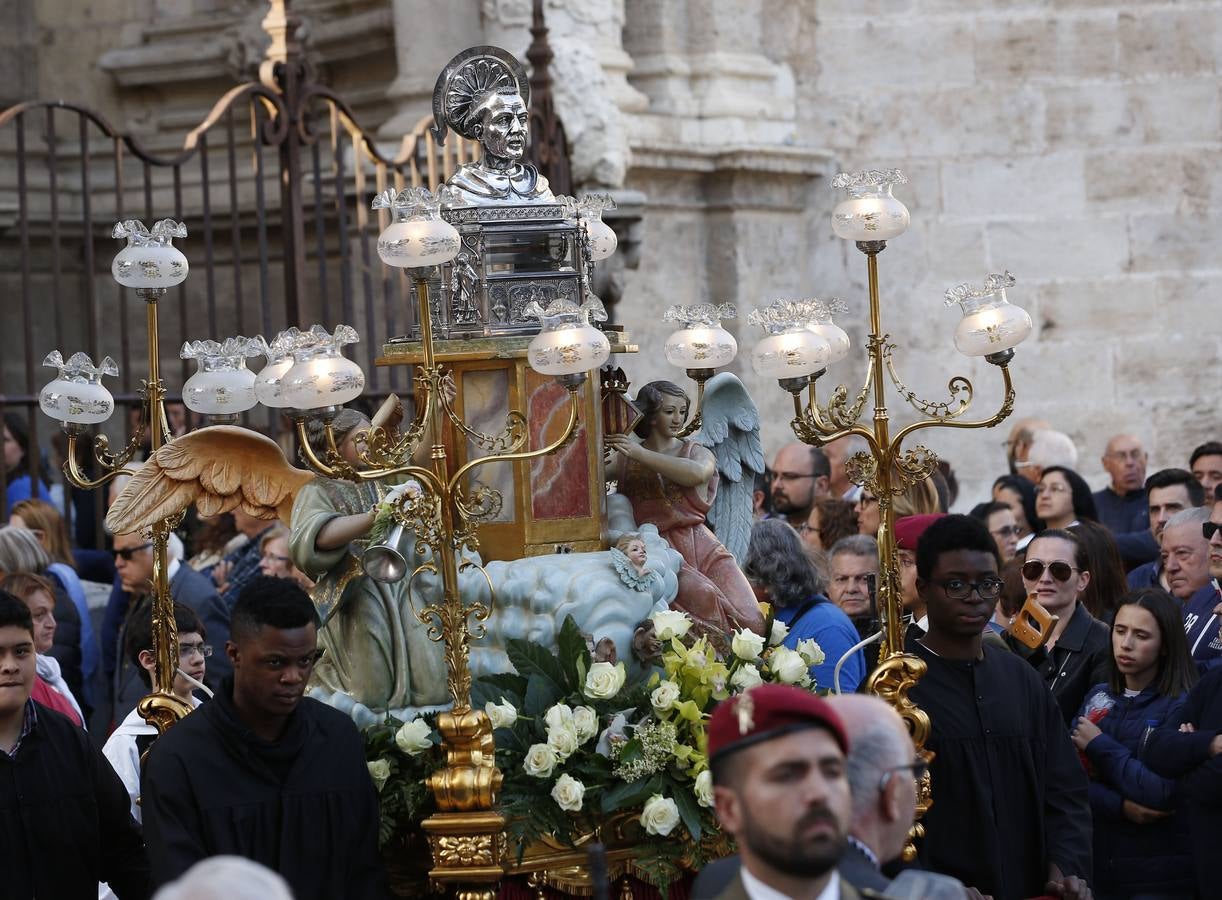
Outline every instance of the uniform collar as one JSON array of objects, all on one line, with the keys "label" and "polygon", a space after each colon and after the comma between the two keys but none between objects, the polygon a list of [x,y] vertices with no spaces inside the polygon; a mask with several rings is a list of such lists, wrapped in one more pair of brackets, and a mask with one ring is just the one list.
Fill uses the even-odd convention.
[{"label": "uniform collar", "polygon": [[[793,900],[788,896],[765,884],[753,875],[744,864],[740,870],[741,877],[745,891],[749,900]],[[841,895],[839,875],[833,869],[828,884],[815,900],[840,900]]]}]

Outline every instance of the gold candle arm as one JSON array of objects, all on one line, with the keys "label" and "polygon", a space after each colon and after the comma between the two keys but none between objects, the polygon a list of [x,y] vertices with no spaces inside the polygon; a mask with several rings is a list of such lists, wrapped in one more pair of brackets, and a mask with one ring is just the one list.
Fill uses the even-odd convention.
[{"label": "gold candle arm", "polygon": [[687,438],[701,428],[703,422],[702,411],[706,382],[713,376],[715,369],[688,369],[685,373],[697,383],[697,394],[695,410],[689,422],[677,435],[681,438]]},{"label": "gold candle arm", "polygon": [[1002,405],[994,415],[986,419],[970,421],[945,420],[937,418],[919,421],[906,426],[897,433],[893,442],[892,455],[898,452],[899,446],[903,439],[917,430],[935,426],[940,427],[973,429],[993,427],[1006,419],[1012,412],[1016,396],[1009,367],[1003,364],[999,367],[1002,371],[1004,394]]}]

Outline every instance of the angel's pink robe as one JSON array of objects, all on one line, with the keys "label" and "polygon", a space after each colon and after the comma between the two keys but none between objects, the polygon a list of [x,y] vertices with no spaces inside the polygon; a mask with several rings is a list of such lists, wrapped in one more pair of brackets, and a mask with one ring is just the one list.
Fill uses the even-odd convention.
[{"label": "angel's pink robe", "polygon": [[[654,524],[660,533],[684,559],[678,575],[678,594],[672,606],[689,614],[702,630],[714,637],[728,637],[732,629],[747,628],[763,634],[764,620],[752,589],[733,556],[704,524],[719,482],[716,473],[708,486],[708,500],[702,499],[694,488],[683,488],[633,460],[627,460],[617,490],[630,500],[636,522]],[[688,460],[698,444],[685,440],[675,456]]]}]

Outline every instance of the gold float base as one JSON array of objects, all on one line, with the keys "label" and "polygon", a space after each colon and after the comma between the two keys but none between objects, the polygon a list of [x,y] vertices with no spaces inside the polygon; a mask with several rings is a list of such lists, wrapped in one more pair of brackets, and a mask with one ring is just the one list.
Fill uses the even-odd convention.
[{"label": "gold float base", "polygon": [[495,897],[496,890],[469,890],[467,885],[494,885],[505,876],[505,818],[499,813],[491,811],[438,813],[421,822],[432,852],[433,866],[429,873],[430,881],[435,890],[448,886],[459,886],[455,896],[471,900]]}]

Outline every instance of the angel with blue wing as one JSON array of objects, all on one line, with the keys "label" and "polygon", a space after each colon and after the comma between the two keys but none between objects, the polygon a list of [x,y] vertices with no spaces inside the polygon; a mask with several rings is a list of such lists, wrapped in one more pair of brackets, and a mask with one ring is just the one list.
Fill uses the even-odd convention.
[{"label": "angel with blue wing", "polygon": [[[702,409],[704,428],[692,439],[683,438],[691,400],[683,389],[668,381],[653,381],[640,389],[634,401],[642,414],[633,435],[611,434],[604,440],[613,452],[608,474],[618,482],[617,490],[630,501],[637,524],[652,524],[684,560],[678,576],[678,595],[671,605],[690,614],[701,632],[726,639],[734,629],[747,628],[762,634],[764,620],[754,594],[729,545],[745,556],[751,523],[751,503],[755,473],[765,465],[758,435],[759,414],[737,377],[723,372],[709,381]],[[710,530],[710,520],[717,522],[719,535]]]}]

